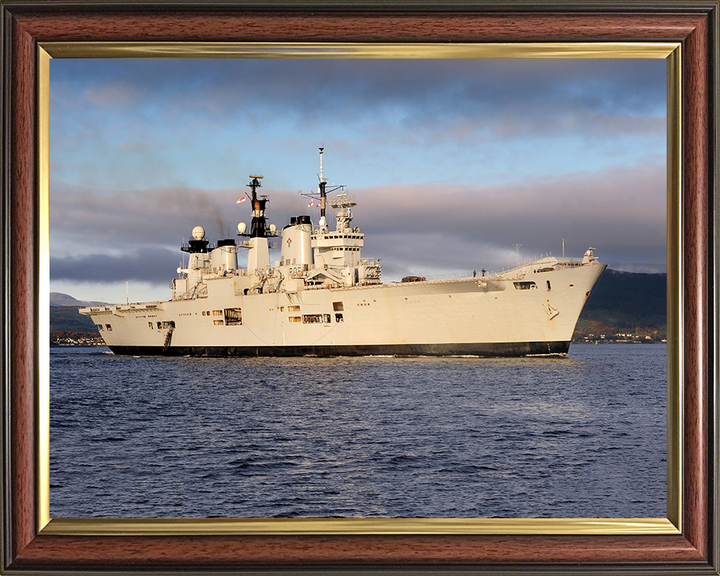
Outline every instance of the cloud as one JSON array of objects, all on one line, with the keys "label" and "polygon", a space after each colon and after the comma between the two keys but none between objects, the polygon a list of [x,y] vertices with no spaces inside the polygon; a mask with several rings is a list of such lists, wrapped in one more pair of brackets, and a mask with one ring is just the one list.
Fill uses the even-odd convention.
[{"label": "cloud", "polygon": [[463,173],[474,182],[504,182],[519,175],[558,175],[573,170],[595,170],[610,163],[634,164],[645,154],[665,154],[665,70],[663,61],[642,60],[272,60],[64,60],[51,62],[51,174],[72,183],[140,190],[152,187],[231,187],[252,170],[264,170],[287,188],[293,175],[314,174],[316,146],[325,145],[342,164],[339,174],[357,186],[385,183],[432,181]]},{"label": "cloud", "polygon": [[363,230],[368,234],[367,255],[382,254],[386,260],[437,269],[467,268],[482,265],[490,269],[513,264],[515,260],[513,244],[522,243],[522,257],[536,256],[548,251],[560,256],[563,238],[569,255],[579,256],[592,244],[605,261],[664,263],[666,241],[665,220],[665,166],[656,165],[624,169],[615,168],[592,174],[577,174],[543,181],[516,183],[500,186],[402,186],[357,190],[359,205],[356,210],[356,222],[364,222]]},{"label": "cloud", "polygon": [[226,218],[221,207],[233,204],[245,191],[239,189],[211,190],[177,187],[168,187],[139,190],[110,190],[87,186],[74,186],[53,179],[51,183],[50,206],[51,244],[60,247],[62,242],[70,242],[74,245],[82,245],[90,242],[92,246],[168,245],[188,238],[193,227],[202,220],[208,232],[215,236],[234,234],[236,223]]},{"label": "cloud", "polygon": [[[172,120],[198,118],[216,123],[243,116],[259,127],[279,121],[293,123],[297,129],[331,121],[358,124],[400,125],[406,128],[443,124],[462,117],[471,122],[486,121],[491,128],[498,116],[515,120],[512,131],[583,129],[582,121],[615,117],[630,119],[665,116],[665,70],[663,61],[635,60],[397,60],[238,59],[229,60],[53,61],[53,77],[64,89],[54,100],[61,108],[99,106],[108,109],[122,108],[135,114],[162,116]],[[71,78],[79,95],[74,99],[62,98]],[[569,124],[563,120],[571,112],[579,119]],[[506,121],[498,124],[498,128],[510,129]],[[633,129],[645,126],[641,121]]]},{"label": "cloud", "polygon": [[130,252],[120,256],[104,254],[84,254],[75,256],[57,257],[50,257],[50,272],[52,280],[70,280],[80,282],[96,282],[109,283],[129,280],[153,283],[168,284],[171,278],[175,277],[175,270],[178,266],[179,253],[160,248],[147,248],[140,251]]},{"label": "cloud", "polygon": [[[357,201],[353,223],[366,233],[365,257],[382,258],[386,277],[408,273],[428,274],[481,268],[494,269],[515,263],[514,243],[522,243],[521,257],[535,256],[548,251],[560,256],[563,238],[570,256],[580,257],[588,246],[595,246],[603,262],[642,263],[663,266],[666,242],[665,219],[665,166],[657,164],[568,175],[558,178],[491,186],[434,184],[385,186],[351,190]],[[195,225],[203,225],[210,240],[235,236],[236,221],[250,222],[247,206],[234,203],[245,191],[241,189],[214,190],[165,188],[126,192],[86,188],[79,191],[56,181],[57,196],[51,193],[51,277],[77,280],[126,279],[167,282],[173,275],[181,254],[178,249]],[[281,229],[292,215],[310,214],[317,223],[318,209],[307,207],[307,200],[295,191],[263,189],[269,195],[268,218]]]},{"label": "cloud", "polygon": [[494,238],[506,243],[519,235],[534,243],[553,233],[580,233],[606,237],[612,246],[630,245],[641,246],[656,245],[664,240],[665,196],[665,166],[645,166],[631,168],[615,168],[596,173],[572,174],[557,178],[489,186],[435,184],[431,185],[379,187],[354,191],[361,202],[356,211],[357,218],[369,222],[364,226],[375,232],[391,230],[410,231],[414,229],[441,230],[443,234],[473,239]]}]

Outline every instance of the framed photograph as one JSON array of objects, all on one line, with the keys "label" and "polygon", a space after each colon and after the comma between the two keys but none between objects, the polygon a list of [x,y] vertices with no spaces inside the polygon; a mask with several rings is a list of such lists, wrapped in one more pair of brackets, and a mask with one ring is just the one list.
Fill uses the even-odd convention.
[{"label": "framed photograph", "polygon": [[[455,570],[474,573],[547,572],[611,573],[637,571],[718,574],[717,401],[716,345],[717,339],[716,233],[717,171],[717,2],[665,3],[656,7],[634,2],[524,6],[470,2],[433,7],[422,3],[335,4],[155,3],[13,2],[3,2],[3,147],[3,311],[5,334],[3,352],[3,570],[14,573],[177,571],[293,573],[441,572]],[[366,59],[654,58],[665,61],[667,69],[668,422],[666,518],[579,518],[507,519],[455,518],[381,519],[55,519],[50,516],[48,317],[49,275],[49,88],[51,59],[145,58]]]}]

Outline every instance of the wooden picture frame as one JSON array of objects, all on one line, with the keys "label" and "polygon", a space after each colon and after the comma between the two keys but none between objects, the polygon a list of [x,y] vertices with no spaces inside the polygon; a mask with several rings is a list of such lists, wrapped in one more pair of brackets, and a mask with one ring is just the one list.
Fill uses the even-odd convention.
[{"label": "wooden picture frame", "polygon": [[[3,136],[2,187],[3,445],[2,572],[13,573],[188,571],[271,573],[481,572],[486,573],[681,573],[718,574],[720,548],[718,529],[717,236],[717,123],[718,1],[685,1],[531,4],[449,3],[436,6],[424,3],[233,3],[138,1],[123,3],[70,1],[6,0],[2,1],[2,118]],[[260,523],[258,530],[237,530],[231,521],[202,529],[196,521],[108,521],[92,525],[49,523],[43,510],[47,482],[40,453],[46,416],[36,409],[43,400],[41,355],[45,345],[44,311],[40,191],[48,167],[38,143],[48,136],[41,120],[47,111],[40,95],[48,61],[43,46],[51,44],[66,55],[85,42],[106,43],[262,42],[275,43],[569,43],[573,42],[678,43],[671,64],[680,70],[678,156],[682,158],[682,172],[669,174],[681,190],[681,204],[668,211],[678,219],[680,235],[678,309],[680,400],[675,407],[682,425],[677,514],[670,514],[670,528],[653,532],[627,524],[622,532],[580,533],[557,522],[540,531],[525,530],[521,522],[496,524],[494,529],[472,532],[459,523],[446,528],[345,531],[298,529],[274,530]]]}]

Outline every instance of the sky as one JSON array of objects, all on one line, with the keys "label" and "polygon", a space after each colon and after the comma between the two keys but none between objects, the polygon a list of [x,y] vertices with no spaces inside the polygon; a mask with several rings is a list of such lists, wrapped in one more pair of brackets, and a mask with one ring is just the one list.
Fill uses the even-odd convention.
[{"label": "sky", "polygon": [[380,258],[386,283],[410,274],[425,276],[497,269],[515,264],[517,243],[521,260],[549,252],[560,258],[564,239],[566,257],[579,257],[592,245],[601,261],[618,270],[654,273],[666,270],[666,65],[664,60],[594,59],[590,60],[302,59],[57,59],[50,62],[50,289],[82,300],[125,302],[127,281],[130,301],[166,300],[193,226],[203,225],[210,241],[234,236],[238,222],[250,223],[249,203],[235,204],[248,188],[249,174],[262,174],[269,222],[282,229],[292,215],[309,214],[316,223],[320,212],[299,192],[316,190],[319,170],[318,147],[324,147],[324,175],[331,184],[344,184],[356,201],[353,224],[366,234],[363,257]]}]

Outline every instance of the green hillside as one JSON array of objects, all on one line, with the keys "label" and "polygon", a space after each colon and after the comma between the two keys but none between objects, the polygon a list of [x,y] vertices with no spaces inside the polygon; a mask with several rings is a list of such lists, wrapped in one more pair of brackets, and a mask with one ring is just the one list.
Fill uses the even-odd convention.
[{"label": "green hillside", "polygon": [[50,332],[69,332],[92,333],[97,333],[97,329],[91,318],[80,314],[77,306],[50,306]]},{"label": "green hillside", "polygon": [[635,333],[642,337],[649,335],[653,340],[666,338],[666,314],[667,278],[666,274],[646,274],[622,272],[611,270],[606,270],[593,290],[580,317],[574,337],[596,334],[600,331],[608,335],[619,333]]}]

